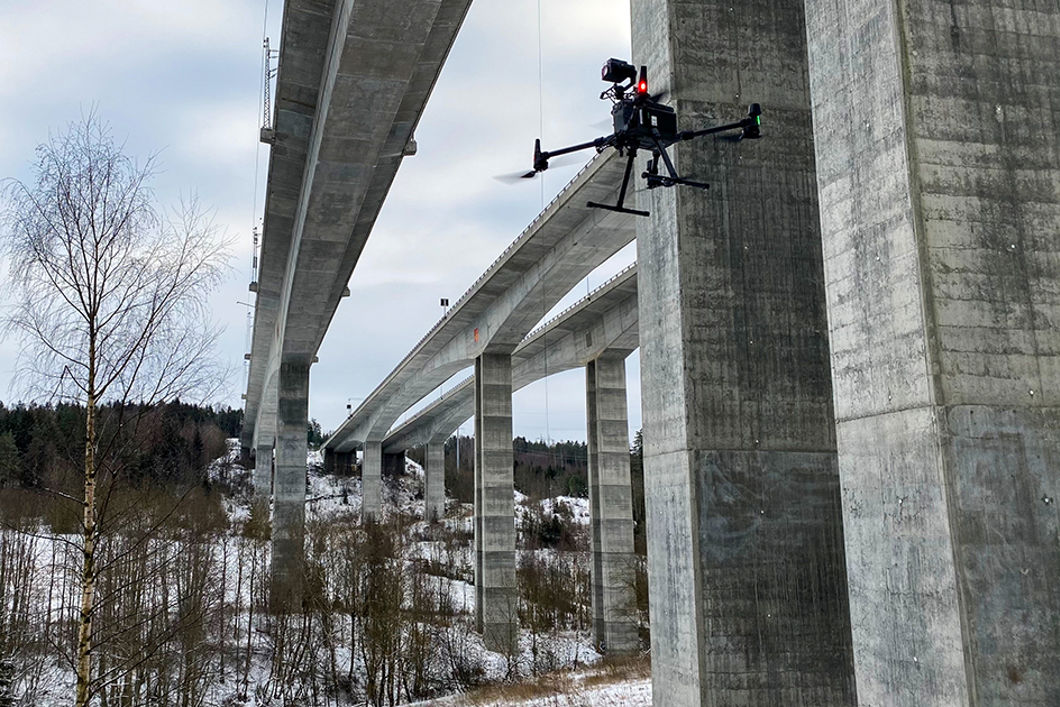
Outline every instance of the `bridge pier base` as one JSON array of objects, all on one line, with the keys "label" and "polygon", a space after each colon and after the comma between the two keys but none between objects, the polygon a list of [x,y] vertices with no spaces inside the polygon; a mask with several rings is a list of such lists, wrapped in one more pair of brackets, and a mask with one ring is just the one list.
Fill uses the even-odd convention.
[{"label": "bridge pier base", "polygon": [[441,439],[431,439],[427,444],[424,486],[425,520],[435,521],[445,516],[445,438]]},{"label": "bridge pier base", "polygon": [[382,504],[382,480],[383,458],[382,446],[380,441],[365,441],[363,447],[362,472],[362,521],[373,518],[378,520],[381,516]]},{"label": "bridge pier base", "polygon": [[474,515],[475,537],[476,626],[481,632],[487,649],[504,653],[515,651],[518,634],[518,593],[516,583],[512,427],[512,398],[511,357],[507,354],[484,353],[475,360],[475,504]]},{"label": "bridge pier base", "polygon": [[807,1],[810,64],[832,351],[858,695],[868,705],[1060,705],[1060,547],[1057,543],[1060,484],[1060,152],[1060,88],[1057,83],[1060,9],[1055,3],[969,1],[953,5],[931,0]]},{"label": "bridge pier base", "polygon": [[272,533],[272,553],[270,609],[277,613],[301,611],[304,565],[304,528],[305,506],[309,377],[310,364],[294,363],[282,363],[279,371],[278,404]]},{"label": "bridge pier base", "polygon": [[626,391],[625,361],[628,352],[608,352],[586,366],[588,467],[590,499],[592,552],[592,603],[594,640],[599,649],[609,654],[630,654],[639,649],[636,613],[632,497]]},{"label": "bridge pier base", "polygon": [[670,89],[683,127],[701,128],[745,116],[752,100],[763,105],[764,140],[736,142],[706,138],[675,145],[672,156],[680,173],[711,182],[711,189],[663,188],[638,193],[638,205],[652,213],[637,224],[644,460],[651,623],[653,698],[657,705],[777,705],[818,707],[855,704],[839,482],[836,458],[816,190],[802,0],[750,0],[742,3],[678,0],[632,0],[633,56],[637,64],[647,64],[651,91]]}]

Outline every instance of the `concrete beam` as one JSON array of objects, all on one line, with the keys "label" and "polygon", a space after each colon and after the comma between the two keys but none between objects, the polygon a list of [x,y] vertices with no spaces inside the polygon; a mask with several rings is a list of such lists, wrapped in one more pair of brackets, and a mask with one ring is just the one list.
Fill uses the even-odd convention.
[{"label": "concrete beam", "polygon": [[592,608],[594,641],[600,650],[612,655],[631,654],[640,650],[636,619],[635,572],[632,496],[626,391],[625,360],[627,352],[623,351],[616,354],[607,353],[586,366],[587,436],[592,548]]},{"label": "concrete beam", "polygon": [[906,705],[1060,705],[1060,551],[1057,500],[1060,489],[1060,182],[1060,5],[1035,3],[809,0],[807,6],[810,66],[838,431],[839,465],[842,479],[857,689],[863,704]]},{"label": "concrete beam", "polygon": [[512,653],[516,648],[518,633],[518,594],[515,576],[516,562],[515,547],[511,382],[511,361],[507,354],[482,354],[476,361],[475,460],[475,503],[474,516],[475,536],[476,626],[481,631],[486,649],[503,653]]},{"label": "concrete beam", "polygon": [[279,370],[279,395],[272,531],[272,546],[270,610],[278,613],[299,612],[301,608],[304,567],[304,513],[306,482],[309,368],[308,363],[285,363]]},{"label": "concrete beam", "polygon": [[798,0],[749,0],[743,3],[672,0],[632,0],[633,59],[647,66],[653,90],[669,89],[683,130],[741,118],[752,100],[763,104],[765,139],[737,143],[703,139],[675,146],[672,153],[679,173],[712,183],[709,191],[680,188],[639,192],[637,204],[652,216],[637,220],[644,455],[652,638],[653,700],[661,705],[853,705],[855,701],[842,528],[829,373],[802,2]]}]

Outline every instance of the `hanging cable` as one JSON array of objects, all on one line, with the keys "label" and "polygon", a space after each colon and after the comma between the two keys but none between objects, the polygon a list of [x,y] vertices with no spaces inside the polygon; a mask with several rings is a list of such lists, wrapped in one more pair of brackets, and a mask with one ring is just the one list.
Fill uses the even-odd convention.
[{"label": "hanging cable", "polygon": [[[537,0],[537,27],[539,83],[538,87],[539,99],[539,135],[543,136],[543,128],[544,124],[543,115],[543,51],[542,28],[542,11],[541,0]],[[547,327],[543,334],[544,362],[544,377],[545,427],[546,448],[551,457],[551,440],[549,418],[548,369],[548,334]],[[545,205],[545,180],[543,174],[540,183],[540,193],[541,211],[543,212]],[[542,288],[542,321],[547,314],[547,306],[546,289],[543,281]]]},{"label": "hanging cable", "polygon": [[[543,72],[542,31],[542,19],[541,0],[537,1],[537,30],[539,79],[538,83],[539,103],[539,129],[538,133],[543,141],[544,136],[543,131]],[[545,205],[545,176],[543,173],[540,182],[540,203],[542,212]]]}]

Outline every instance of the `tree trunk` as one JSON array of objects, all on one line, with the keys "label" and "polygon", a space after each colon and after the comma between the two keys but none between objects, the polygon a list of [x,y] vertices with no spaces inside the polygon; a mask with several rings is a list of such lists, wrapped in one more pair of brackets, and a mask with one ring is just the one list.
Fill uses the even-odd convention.
[{"label": "tree trunk", "polygon": [[95,548],[97,532],[95,512],[96,471],[95,456],[95,423],[96,405],[94,385],[95,371],[95,338],[90,336],[88,386],[86,406],[84,489],[83,512],[83,557],[81,606],[79,622],[76,694],[75,707],[84,707],[88,704],[91,673],[91,639],[96,572],[95,567]]}]

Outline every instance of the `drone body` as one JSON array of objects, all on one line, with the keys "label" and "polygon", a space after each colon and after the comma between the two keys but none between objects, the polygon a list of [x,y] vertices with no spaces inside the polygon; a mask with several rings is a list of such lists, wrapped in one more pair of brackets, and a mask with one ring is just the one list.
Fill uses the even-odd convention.
[{"label": "drone body", "polygon": [[[750,105],[747,117],[736,122],[695,131],[678,131],[676,110],[659,102],[660,96],[649,96],[646,67],[642,66],[638,77],[636,69],[629,63],[612,58],[603,66],[602,79],[614,85],[601,94],[601,99],[612,99],[613,134],[573,146],[550,151],[541,151],[539,139],[535,141],[533,170],[521,176],[531,178],[548,168],[548,160],[553,157],[591,148],[600,152],[610,147],[627,156],[626,169],[616,205],[588,202],[587,206],[648,217],[649,212],[623,207],[637,151],[644,149],[652,153],[642,175],[649,189],[682,185],[705,189],[709,188],[708,184],[691,180],[678,175],[665,148],[676,143],[705,135],[741,130],[736,139],[756,139],[760,137],[760,107],[756,102]],[[666,169],[666,174],[659,174],[660,159]]]}]

